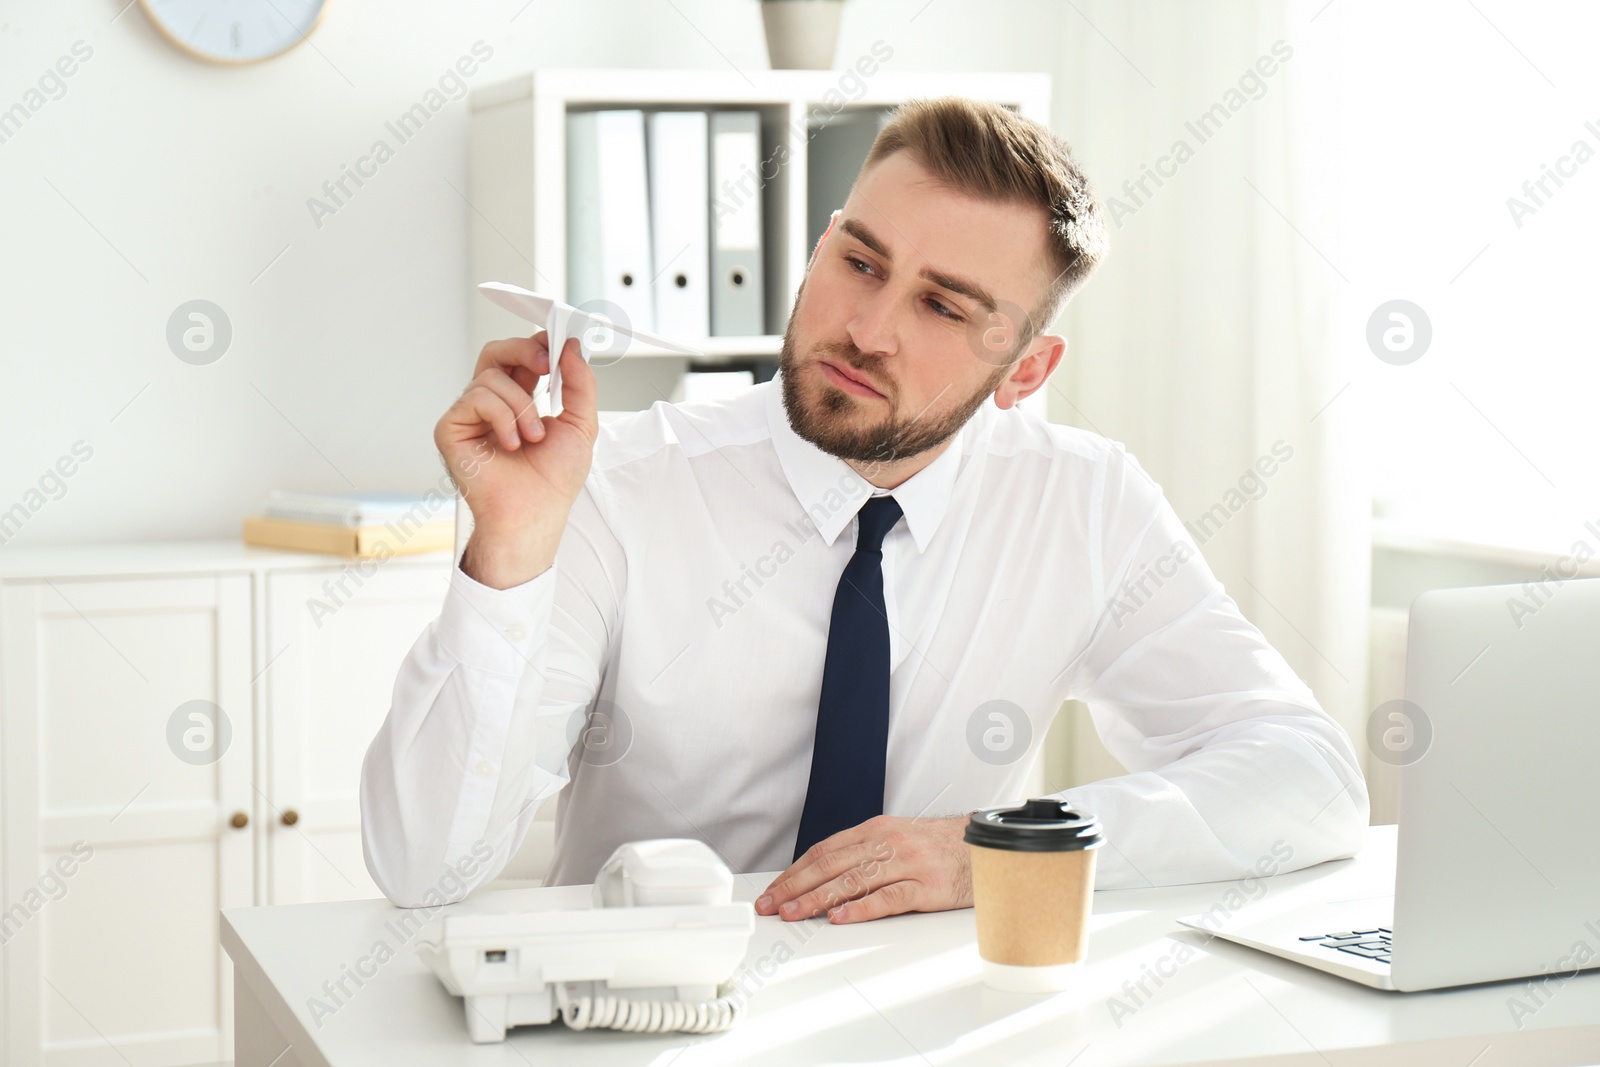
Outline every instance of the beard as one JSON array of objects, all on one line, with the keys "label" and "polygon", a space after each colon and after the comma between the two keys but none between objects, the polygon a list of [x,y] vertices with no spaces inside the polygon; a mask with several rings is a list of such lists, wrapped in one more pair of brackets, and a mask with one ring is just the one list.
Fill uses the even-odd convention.
[{"label": "beard", "polygon": [[[943,414],[896,416],[897,396],[892,384],[881,387],[890,412],[871,423],[863,417],[877,401],[852,395],[826,382],[813,389],[801,381],[801,368],[794,340],[796,315],[791,314],[784,336],[779,361],[784,406],[791,425],[798,436],[838,459],[871,464],[890,464],[910,458],[944,444],[964,426],[994,391],[1011,367],[999,367],[980,388]],[[812,348],[812,366],[819,357],[858,370],[879,389],[873,361],[850,342],[820,343]]]}]

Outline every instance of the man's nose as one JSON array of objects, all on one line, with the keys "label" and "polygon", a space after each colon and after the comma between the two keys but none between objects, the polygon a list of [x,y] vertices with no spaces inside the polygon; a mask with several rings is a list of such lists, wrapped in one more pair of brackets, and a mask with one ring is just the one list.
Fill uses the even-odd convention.
[{"label": "man's nose", "polygon": [[862,354],[869,357],[892,355],[898,351],[900,334],[902,327],[903,300],[890,286],[884,286],[878,292],[863,296],[856,306],[854,314],[847,328],[851,339]]}]

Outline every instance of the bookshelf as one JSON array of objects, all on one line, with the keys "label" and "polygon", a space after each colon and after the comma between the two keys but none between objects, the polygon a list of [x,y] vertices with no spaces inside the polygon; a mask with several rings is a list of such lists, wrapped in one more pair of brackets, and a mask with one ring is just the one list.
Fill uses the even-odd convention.
[{"label": "bookshelf", "polygon": [[[475,90],[471,96],[469,167],[469,290],[483,280],[503,281],[566,297],[566,113],[601,108],[757,110],[761,117],[762,199],[766,332],[759,336],[680,339],[706,354],[708,360],[778,356],[786,323],[815,236],[808,234],[807,174],[814,164],[812,132],[842,112],[889,108],[914,97],[954,94],[995,101],[1048,125],[1050,77],[1041,73],[943,72],[894,71],[865,56],[858,67],[832,71],[750,70],[539,69]],[[602,408],[634,410],[670,394],[689,363],[687,357],[636,343],[614,366],[599,368]],[[527,334],[527,324],[471,292],[469,296],[469,359],[490,339]]]}]

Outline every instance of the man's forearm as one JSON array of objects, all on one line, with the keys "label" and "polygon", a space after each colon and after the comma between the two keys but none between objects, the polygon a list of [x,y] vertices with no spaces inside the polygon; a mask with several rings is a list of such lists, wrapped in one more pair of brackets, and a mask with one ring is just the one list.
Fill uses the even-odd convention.
[{"label": "man's forearm", "polygon": [[1164,767],[1104,779],[1064,790],[1058,796],[1095,813],[1106,829],[1107,847],[1098,864],[1096,888],[1134,888],[1202,881],[1223,881],[1263,872],[1256,867],[1265,860],[1279,873],[1350,855],[1360,847],[1369,813],[1368,792],[1358,764],[1330,720],[1294,722],[1293,710],[1282,720],[1244,721],[1223,737]]},{"label": "man's forearm", "polygon": [[[545,689],[545,672],[536,666],[546,653],[555,574],[508,593],[474,586],[469,574],[453,574],[440,615],[417,640],[401,663],[387,714],[363,761],[361,784],[363,843],[368,869],[381,891],[400,906],[419,907],[433,888],[452,900],[496,873],[510,855],[528,796],[558,790],[567,755],[558,728],[538,738],[529,711],[537,707]],[[461,858],[450,851],[475,845],[492,853],[486,864],[480,855],[475,878],[460,877],[459,869],[441,886],[448,865]]]}]

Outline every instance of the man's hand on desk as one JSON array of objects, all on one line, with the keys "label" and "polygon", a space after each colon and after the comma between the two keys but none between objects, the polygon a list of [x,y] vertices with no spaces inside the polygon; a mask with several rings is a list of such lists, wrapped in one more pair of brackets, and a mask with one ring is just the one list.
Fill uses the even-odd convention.
[{"label": "man's hand on desk", "polygon": [[779,876],[756,902],[756,912],[789,920],[808,918],[826,913],[833,923],[858,922],[906,912],[930,912],[972,906],[972,892],[969,855],[964,839],[967,815],[944,818],[910,818],[879,816],[818,842]]}]

